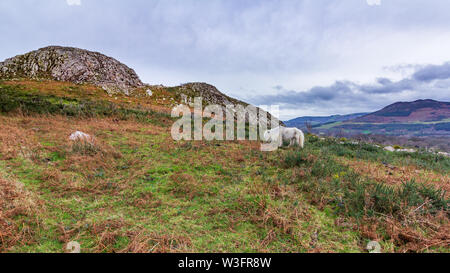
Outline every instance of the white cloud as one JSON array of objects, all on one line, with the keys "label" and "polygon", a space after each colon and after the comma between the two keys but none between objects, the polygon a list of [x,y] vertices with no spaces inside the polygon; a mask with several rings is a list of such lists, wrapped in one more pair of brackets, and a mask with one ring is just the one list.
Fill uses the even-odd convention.
[{"label": "white cloud", "polygon": [[381,5],[381,0],[366,0],[368,5],[373,6],[377,6]]},{"label": "white cloud", "polygon": [[81,0],[66,0],[67,4],[70,6],[80,6],[81,4]]}]

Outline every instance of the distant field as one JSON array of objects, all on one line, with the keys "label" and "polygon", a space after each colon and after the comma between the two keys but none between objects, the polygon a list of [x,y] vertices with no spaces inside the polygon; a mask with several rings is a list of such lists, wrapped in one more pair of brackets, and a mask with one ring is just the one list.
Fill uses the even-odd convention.
[{"label": "distant field", "polygon": [[334,123],[318,126],[314,126],[314,129],[320,131],[336,131],[343,130],[347,132],[360,133],[368,133],[393,135],[406,136],[404,135],[417,136],[439,136],[450,135],[450,119],[446,119],[438,122],[425,122],[403,123],[390,123],[386,124],[376,123],[348,122],[343,123],[341,122]]}]

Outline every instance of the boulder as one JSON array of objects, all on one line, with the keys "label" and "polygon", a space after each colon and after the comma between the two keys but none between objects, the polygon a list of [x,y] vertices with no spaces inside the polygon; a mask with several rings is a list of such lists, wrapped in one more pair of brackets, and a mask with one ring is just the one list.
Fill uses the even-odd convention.
[{"label": "boulder", "polygon": [[381,245],[376,241],[372,241],[370,242],[369,242],[366,248],[369,252],[370,253],[376,253],[374,254],[382,253],[381,249]]},{"label": "boulder", "polygon": [[72,133],[69,138],[72,141],[88,141],[88,142],[92,141],[92,137],[89,135],[85,133],[80,131],[75,131],[77,132]]},{"label": "boulder", "polygon": [[416,150],[412,149],[400,149],[396,150],[396,152],[400,152],[413,153],[418,152]]}]

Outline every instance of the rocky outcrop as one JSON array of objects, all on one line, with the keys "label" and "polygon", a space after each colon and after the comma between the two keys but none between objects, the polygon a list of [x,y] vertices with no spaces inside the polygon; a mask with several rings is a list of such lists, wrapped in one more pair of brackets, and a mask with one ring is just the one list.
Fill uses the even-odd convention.
[{"label": "rocky outcrop", "polygon": [[[201,97],[204,104],[214,105],[218,105],[222,106],[224,114],[226,111],[226,106],[229,105],[237,106],[240,105],[246,107],[250,104],[230,97],[226,95],[221,92],[215,87],[209,84],[205,83],[195,82],[197,83],[190,83],[184,84],[177,88],[180,93],[181,101],[182,104],[186,104],[192,107],[195,97]],[[273,119],[276,124],[284,125],[282,122],[274,117],[269,113],[257,107],[256,106],[257,111],[256,115],[250,113],[249,112],[245,118],[246,122],[250,120],[257,121],[262,124],[267,124],[270,128],[272,119]],[[237,118],[236,114],[234,118]],[[258,118],[258,113],[260,114]]]},{"label": "rocky outcrop", "polygon": [[143,84],[133,69],[132,69],[112,58],[99,53],[76,48],[68,47],[50,46],[8,59],[0,63],[0,78],[6,79],[19,78],[46,79],[79,83],[88,83],[103,87],[106,90],[110,92],[123,92],[127,93],[130,88],[142,86]]},{"label": "rocky outcrop", "polygon": [[243,104],[248,105],[240,101],[227,96],[221,92],[215,87],[209,84],[205,83],[197,83],[189,83],[181,85],[179,89],[182,94],[182,96],[187,98],[202,97],[204,101],[208,102],[210,104],[224,105],[235,104]]}]

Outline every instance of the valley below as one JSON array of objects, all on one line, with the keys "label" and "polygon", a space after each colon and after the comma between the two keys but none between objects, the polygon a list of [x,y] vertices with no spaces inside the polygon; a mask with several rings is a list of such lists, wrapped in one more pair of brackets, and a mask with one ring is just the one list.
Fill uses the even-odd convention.
[{"label": "valley below", "polygon": [[285,122],[287,125],[296,127],[319,134],[337,137],[343,137],[355,139],[362,139],[366,141],[372,141],[386,145],[398,145],[426,149],[438,150],[450,152],[450,109],[450,103],[430,100],[420,100],[413,102],[396,103],[374,113],[363,113],[339,116],[321,117],[302,117]]}]

